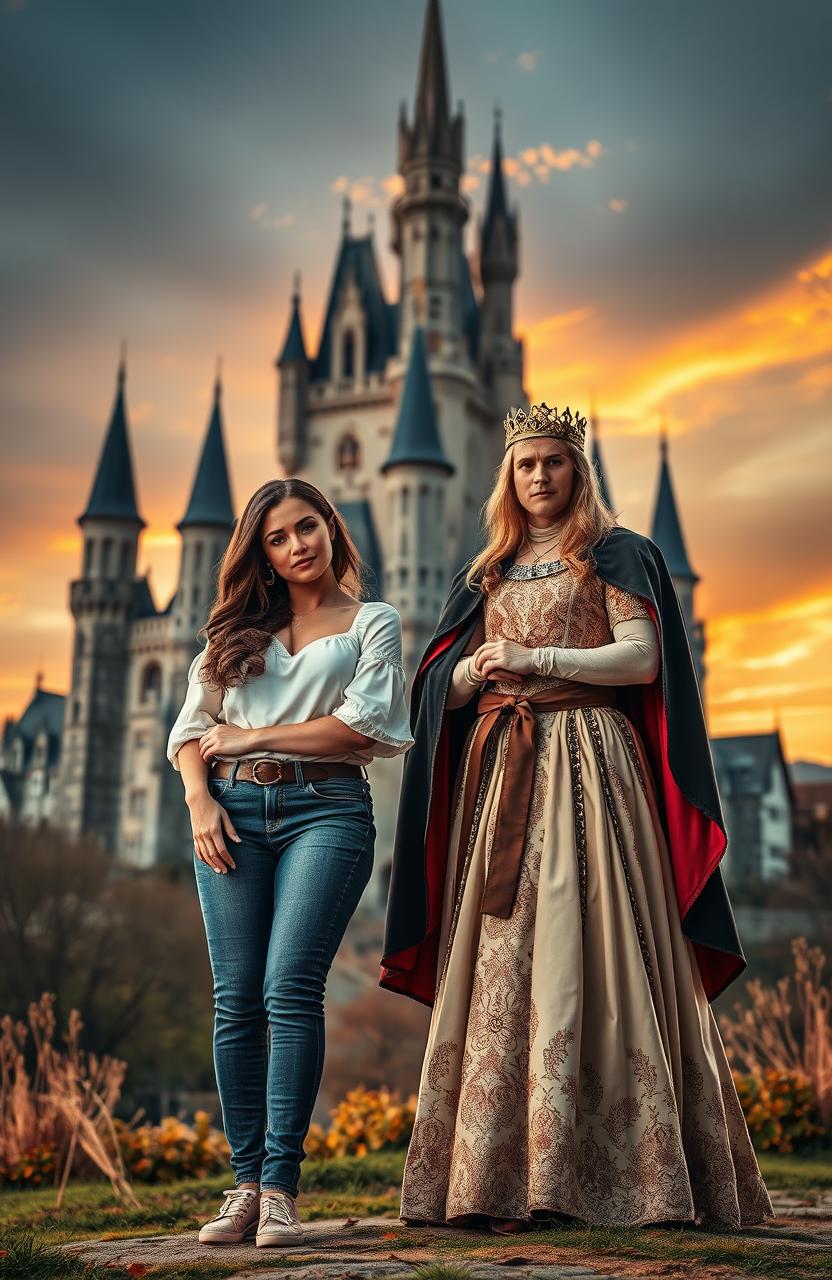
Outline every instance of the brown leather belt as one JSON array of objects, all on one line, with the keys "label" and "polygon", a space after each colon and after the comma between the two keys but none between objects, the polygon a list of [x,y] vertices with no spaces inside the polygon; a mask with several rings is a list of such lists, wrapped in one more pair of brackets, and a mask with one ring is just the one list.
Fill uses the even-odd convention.
[{"label": "brown leather belt", "polygon": [[617,701],[615,688],[570,682],[564,685],[527,694],[506,695],[492,690],[480,694],[477,706],[478,719],[471,746],[465,784],[457,867],[459,876],[478,823],[500,731],[508,720],[508,740],[501,794],[480,913],[503,918],[511,916],[519,878],[532,788],[536,751],[536,712],[550,712],[581,707],[615,706]]},{"label": "brown leather belt", "polygon": [[[295,761],[260,758],[255,760],[227,761],[213,761],[209,775],[222,778],[230,777],[236,765],[235,781],[250,781],[263,785],[271,785],[277,783],[294,783],[297,777]],[[322,781],[332,778],[363,778],[361,766],[342,762],[322,763],[304,761],[298,763],[302,782],[311,781]]]}]

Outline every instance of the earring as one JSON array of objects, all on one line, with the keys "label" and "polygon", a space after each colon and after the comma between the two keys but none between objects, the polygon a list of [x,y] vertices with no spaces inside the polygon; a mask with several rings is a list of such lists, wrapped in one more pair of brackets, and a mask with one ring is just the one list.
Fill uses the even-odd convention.
[{"label": "earring", "polygon": [[264,579],[266,586],[270,587],[274,585],[275,581],[275,575],[273,567],[269,567],[268,575]]}]

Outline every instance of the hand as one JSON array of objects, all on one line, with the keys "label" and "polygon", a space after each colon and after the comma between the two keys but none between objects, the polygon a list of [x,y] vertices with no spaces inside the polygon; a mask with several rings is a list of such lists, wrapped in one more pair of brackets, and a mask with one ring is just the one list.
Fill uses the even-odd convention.
[{"label": "hand", "polygon": [[219,873],[226,874],[229,868],[236,869],[236,863],[225,845],[224,833],[236,842],[241,842],[228,814],[217,801],[213,799],[207,790],[202,791],[193,799],[188,801],[195,852],[198,858]]},{"label": "hand", "polygon": [[256,731],[229,724],[217,724],[203,734],[199,740],[199,749],[202,757],[207,763],[217,755],[236,757],[256,749],[254,737]]},{"label": "hand", "polygon": [[473,656],[472,661],[476,669],[486,680],[507,680],[518,684],[522,677],[533,673],[532,650],[509,640],[501,639],[484,643],[478,648]]}]

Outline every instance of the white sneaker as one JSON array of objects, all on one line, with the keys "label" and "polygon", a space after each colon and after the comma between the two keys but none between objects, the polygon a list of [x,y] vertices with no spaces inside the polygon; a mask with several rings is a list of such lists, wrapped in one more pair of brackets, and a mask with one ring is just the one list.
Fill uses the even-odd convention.
[{"label": "white sneaker", "polygon": [[256,1233],[260,1203],[260,1191],[248,1188],[224,1190],[225,1199],[217,1216],[203,1225],[199,1232],[199,1242],[205,1244],[238,1244],[250,1238]]},{"label": "white sneaker", "polygon": [[291,1245],[303,1237],[303,1229],[298,1217],[294,1199],[283,1191],[269,1191],[261,1194],[259,1224],[256,1236],[256,1243],[258,1247]]}]

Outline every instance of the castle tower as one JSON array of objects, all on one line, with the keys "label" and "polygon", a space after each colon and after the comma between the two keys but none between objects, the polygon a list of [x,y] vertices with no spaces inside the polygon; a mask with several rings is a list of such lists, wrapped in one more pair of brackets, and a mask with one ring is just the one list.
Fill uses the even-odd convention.
[{"label": "castle tower", "polygon": [[480,358],[484,382],[492,391],[498,416],[503,415],[515,404],[520,405],[524,399],[522,384],[523,362],[522,343],[513,337],[513,290],[519,269],[519,236],[518,213],[508,209],[503,169],[500,111],[495,111],[494,133],[491,170],[485,217],[480,227],[480,272],[483,285],[482,328]]},{"label": "castle tower", "polygon": [[662,552],[675,586],[685,621],[691,650],[704,704],[705,658],[705,642],[704,623],[696,618],[694,596],[699,577],[690,564],[680,521],[668,459],[669,446],[666,431],[663,427],[660,437],[660,451],[661,459],[659,481],[653,515],[650,536]]},{"label": "castle tower", "polygon": [[234,517],[223,432],[221,402],[222,386],[218,369],[214,387],[213,402],[206,433],[186,511],[177,528],[181,536],[181,548],[178,585],[172,602],[173,640],[189,648],[193,657],[197,632],[207,619],[215,594],[217,569],[233,529]]},{"label": "castle tower", "polygon": [[411,338],[416,327],[424,328],[428,352],[458,359],[465,349],[463,316],[462,233],[469,214],[468,205],[459,188],[464,165],[463,142],[464,121],[460,110],[453,118],[449,110],[448,79],[438,0],[427,0],[413,122],[408,124],[406,106],[402,104],[399,122],[398,170],[406,187],[392,207],[393,249],[401,257],[399,356],[407,363]]},{"label": "castle tower", "polygon": [[135,577],[139,534],[145,523],[138,512],[130,451],[125,396],[126,367],[123,355],[118,370],[115,401],[88,504],[78,520],[83,536],[82,574],[70,586],[70,606],[75,622],[71,691],[67,700],[60,789],[62,823],[70,833],[92,832],[111,852],[116,848],[128,669],[128,643],[137,590],[147,587]]},{"label": "castle tower", "polygon": [[292,308],[288,328],[282,350],[275,362],[279,378],[277,429],[277,461],[286,476],[293,476],[305,465],[308,453],[306,406],[309,378],[309,365],[306,352],[300,310],[300,277],[296,274],[292,299]]},{"label": "castle tower", "polygon": [[456,469],[446,456],[441,444],[421,328],[413,331],[408,367],[389,455],[381,468],[387,487],[390,536],[384,597],[398,609],[402,619],[404,666],[412,674],[434,630],[447,591],[447,553],[445,543],[447,481]]},{"label": "castle tower", "polygon": [[614,513],[613,501],[601,450],[600,439],[600,421],[593,396],[591,400],[590,411],[591,447],[591,460],[597,476],[600,494],[603,502],[609,512]]}]

